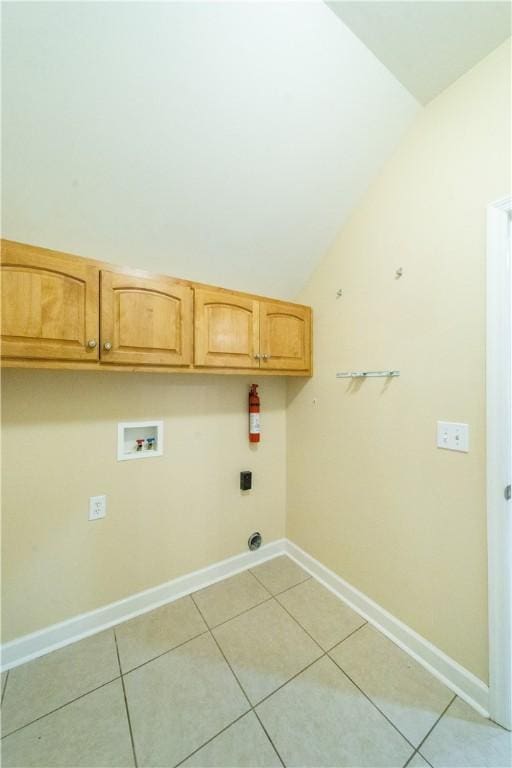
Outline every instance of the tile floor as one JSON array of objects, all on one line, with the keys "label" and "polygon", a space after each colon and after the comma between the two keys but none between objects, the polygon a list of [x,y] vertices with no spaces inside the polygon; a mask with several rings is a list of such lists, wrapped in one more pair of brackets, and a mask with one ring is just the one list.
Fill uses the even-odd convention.
[{"label": "tile floor", "polygon": [[2,766],[67,766],[194,766],[228,768],[238,766],[345,766],[433,768],[509,768],[512,764],[512,735],[478,715],[402,651],[329,592],[284,555],[151,612],[2,674]]}]

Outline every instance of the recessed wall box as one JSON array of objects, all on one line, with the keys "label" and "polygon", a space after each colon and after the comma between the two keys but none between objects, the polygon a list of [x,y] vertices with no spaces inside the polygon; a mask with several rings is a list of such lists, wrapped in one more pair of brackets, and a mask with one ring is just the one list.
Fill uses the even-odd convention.
[{"label": "recessed wall box", "polygon": [[118,461],[132,459],[153,458],[163,455],[163,421],[142,421],[138,422],[124,422],[118,423],[118,434],[117,457]]},{"label": "recessed wall box", "polygon": [[240,489],[243,491],[251,490],[252,486],[252,471],[240,471]]}]

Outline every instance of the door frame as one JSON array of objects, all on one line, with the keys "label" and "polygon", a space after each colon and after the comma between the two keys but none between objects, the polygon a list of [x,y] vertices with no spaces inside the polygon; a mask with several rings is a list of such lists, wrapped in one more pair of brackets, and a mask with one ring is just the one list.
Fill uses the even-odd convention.
[{"label": "door frame", "polygon": [[508,729],[512,729],[512,501],[505,499],[505,487],[512,482],[512,290],[510,243],[510,218],[512,214],[512,197],[508,196],[487,206],[487,354],[487,518],[488,552],[489,642],[489,714],[492,719]]}]

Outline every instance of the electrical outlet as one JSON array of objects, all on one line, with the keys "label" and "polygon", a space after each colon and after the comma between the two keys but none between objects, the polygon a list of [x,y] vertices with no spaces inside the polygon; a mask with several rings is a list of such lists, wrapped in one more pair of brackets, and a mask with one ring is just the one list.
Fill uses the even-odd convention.
[{"label": "electrical outlet", "polygon": [[106,495],[99,495],[90,497],[89,502],[89,520],[91,521],[103,518],[106,516]]},{"label": "electrical outlet", "polygon": [[465,452],[469,452],[469,426],[465,423],[437,422],[437,447],[454,451]]}]

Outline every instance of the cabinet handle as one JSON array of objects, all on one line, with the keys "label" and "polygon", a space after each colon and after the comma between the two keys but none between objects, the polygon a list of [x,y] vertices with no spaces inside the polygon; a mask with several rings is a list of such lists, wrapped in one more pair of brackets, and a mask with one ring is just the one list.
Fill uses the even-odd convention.
[{"label": "cabinet handle", "polygon": [[109,341],[105,342],[103,346],[105,351],[110,351],[112,347],[112,345]]},{"label": "cabinet handle", "polygon": [[258,360],[260,359],[260,355],[259,353],[255,353],[254,356],[255,359]]},{"label": "cabinet handle", "polygon": [[90,339],[87,343],[88,348],[93,349],[97,346],[97,341],[94,339]]}]

